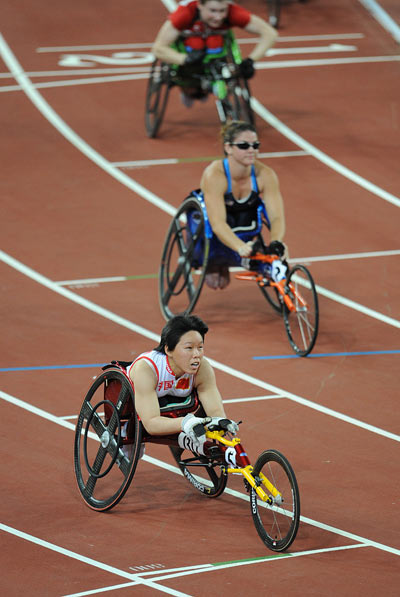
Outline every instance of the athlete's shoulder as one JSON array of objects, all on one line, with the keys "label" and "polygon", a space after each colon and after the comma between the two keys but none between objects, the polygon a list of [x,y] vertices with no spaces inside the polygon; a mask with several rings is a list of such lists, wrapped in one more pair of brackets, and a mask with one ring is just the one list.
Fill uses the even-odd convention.
[{"label": "athlete's shoulder", "polygon": [[244,7],[230,1],[228,9],[228,20],[229,24],[233,26],[237,26],[243,28],[247,26],[249,22],[251,17],[251,13],[246,9]]},{"label": "athlete's shoulder", "polygon": [[180,31],[188,28],[192,25],[197,13],[198,4],[197,0],[182,0],[178,5],[175,11],[170,14],[169,18],[173,26]]}]

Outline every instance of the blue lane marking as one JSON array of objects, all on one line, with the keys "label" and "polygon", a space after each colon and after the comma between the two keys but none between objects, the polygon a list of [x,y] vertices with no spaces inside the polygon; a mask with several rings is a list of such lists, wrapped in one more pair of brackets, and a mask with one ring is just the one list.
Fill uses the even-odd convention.
[{"label": "blue lane marking", "polygon": [[[384,350],[382,351],[344,352],[333,353],[329,353],[309,354],[306,358],[332,357],[343,356],[362,356],[371,355],[394,354],[399,354],[400,350]],[[259,360],[280,359],[303,358],[296,354],[291,355],[284,355],[262,356],[255,356],[251,358],[254,360]]]},{"label": "blue lane marking", "polygon": [[48,370],[71,369],[84,368],[101,367],[108,363],[97,363],[93,364],[88,364],[66,365],[42,366],[22,367],[18,367],[0,368],[0,372],[5,372],[14,371],[12,372],[21,371],[27,371]]}]

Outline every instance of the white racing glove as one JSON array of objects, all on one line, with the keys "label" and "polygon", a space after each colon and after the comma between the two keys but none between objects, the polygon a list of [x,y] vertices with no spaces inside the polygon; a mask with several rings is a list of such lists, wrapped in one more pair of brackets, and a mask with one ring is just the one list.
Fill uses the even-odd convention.
[{"label": "white racing glove", "polygon": [[203,418],[195,417],[191,412],[184,417],[182,421],[181,426],[182,431],[193,440],[197,441],[201,441],[205,440],[205,434],[206,432],[205,425],[211,421],[211,417],[207,417]]},{"label": "white racing glove", "polygon": [[239,429],[239,427],[237,423],[231,420],[226,418],[216,417],[212,417],[210,422],[206,424],[208,429],[212,430],[212,427],[215,426],[219,428],[229,432],[234,435],[236,434]]}]

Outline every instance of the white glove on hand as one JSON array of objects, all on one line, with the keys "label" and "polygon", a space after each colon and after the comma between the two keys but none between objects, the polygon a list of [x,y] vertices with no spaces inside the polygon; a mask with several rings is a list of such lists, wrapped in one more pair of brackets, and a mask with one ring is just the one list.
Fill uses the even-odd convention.
[{"label": "white glove on hand", "polygon": [[210,422],[212,418],[208,417],[203,418],[195,417],[191,412],[184,417],[182,421],[181,426],[182,431],[193,440],[198,441],[202,441],[205,437],[206,430],[204,425]]},{"label": "white glove on hand", "polygon": [[235,435],[239,429],[239,427],[237,423],[231,420],[226,418],[216,417],[212,417],[210,422],[208,424],[207,422],[207,427],[211,427],[214,425]]}]

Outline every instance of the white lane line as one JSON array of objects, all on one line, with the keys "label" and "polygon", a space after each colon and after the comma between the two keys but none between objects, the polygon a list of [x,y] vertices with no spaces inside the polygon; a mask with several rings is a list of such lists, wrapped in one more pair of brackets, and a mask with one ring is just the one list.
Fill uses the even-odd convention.
[{"label": "white lane line", "polygon": [[[176,210],[166,202],[126,175],[115,167],[91,147],[69,127],[49,105],[36,90],[11,51],[0,33],[0,53],[6,65],[13,74],[25,93],[48,121],[68,140],[88,157],[120,182],[150,202],[173,216]],[[252,98],[252,106],[259,115],[282,134],[287,137],[300,147],[336,171],[378,196],[400,207],[400,200],[392,195],[343,166],[306,141],[285,125],[263,106],[256,98]]]},{"label": "white lane line", "polygon": [[[40,47],[36,49],[36,53],[51,53],[75,51],[75,52],[97,50],[119,50],[130,49],[151,48],[154,43],[149,43],[108,44],[69,46],[45,47]],[[312,35],[298,36],[278,36],[277,43],[312,41],[346,40],[355,39],[361,39],[365,37],[363,33],[347,33],[343,34]],[[237,39],[238,43],[243,44],[255,44],[255,38],[244,38],[242,39]]]},{"label": "white lane line", "polygon": [[183,593],[160,585],[153,579],[147,579],[140,577],[133,573],[129,573],[104,563],[100,562],[54,544],[14,528],[0,522],[0,530],[55,552],[78,561],[100,569],[103,571],[134,581],[135,585],[140,584],[176,597],[190,597],[187,593]]},{"label": "white lane line", "polygon": [[[33,89],[45,89],[62,87],[83,85],[96,84],[109,83],[134,80],[145,79],[149,78],[148,73],[138,73],[136,74],[123,74],[112,76],[113,75],[100,77],[93,76],[89,78],[83,78],[60,81],[56,81],[37,83],[30,83],[30,87]],[[25,91],[24,87],[21,85],[7,85],[0,87],[0,92]],[[68,126],[64,122],[64,127]],[[95,152],[92,148],[91,152]]]},{"label": "white lane line", "polygon": [[[103,317],[156,342],[159,341],[160,336],[84,298],[71,291],[57,285],[47,278],[25,265],[0,250],[0,260],[1,260],[28,277],[70,300]],[[226,373],[272,393],[281,394],[290,399],[303,405],[363,429],[396,441],[400,441],[400,436],[343,414],[286,391],[280,388],[239,371],[208,357],[209,361],[213,367]]]},{"label": "white lane line", "polygon": [[[276,43],[283,43],[317,41],[342,40],[361,39],[365,38],[364,34],[360,33],[345,33],[343,34],[331,34],[311,35],[289,36],[278,36]],[[238,43],[243,44],[255,44],[255,37],[252,38],[237,38]]]},{"label": "white lane line", "polygon": [[[83,68],[71,70],[71,69],[52,71],[31,71],[33,72],[26,71],[25,74],[28,78],[43,77],[60,77],[80,75],[109,75],[118,74],[149,73],[149,66],[140,66],[138,67],[122,67],[100,68]],[[0,73],[0,79],[13,78],[13,73]]]},{"label": "white lane line", "polygon": [[[69,127],[47,103],[32,85],[30,80],[26,76],[1,34],[0,35],[0,52],[4,61],[24,91],[38,109],[61,134],[95,163],[120,182],[153,204],[171,215],[175,215],[176,209],[116,168],[91,147]],[[349,170],[307,142],[280,121],[254,98],[252,98],[252,104],[256,112],[279,131],[305,150],[318,159],[371,192],[398,206],[400,205],[400,200]],[[350,301],[348,305],[355,304]],[[336,295],[332,292],[331,296]]]},{"label": "white lane line", "polygon": [[358,0],[372,15],[382,26],[385,29],[392,35],[396,42],[400,43],[400,27],[388,13],[383,9],[379,3],[374,0]]},{"label": "white lane line", "polygon": [[[400,250],[389,250],[387,251],[377,251],[360,253],[342,254],[296,258],[290,258],[290,263],[308,264],[315,262],[337,261],[355,259],[384,257],[400,255]],[[157,277],[157,274],[149,274],[151,275],[137,276],[113,276],[98,278],[91,278],[59,281],[53,282],[56,284],[62,286],[76,286],[97,285],[101,283],[117,282],[121,282],[134,279],[143,279],[151,277]],[[229,271],[236,272],[245,270],[241,267],[231,267]]]},{"label": "white lane line", "polygon": [[[224,156],[203,156],[205,157],[189,158],[170,158],[158,159],[140,160],[124,161],[112,162],[112,165],[121,168],[130,168],[164,165],[174,165],[184,163],[200,162],[204,161],[208,162],[216,159],[220,159]],[[301,157],[309,155],[306,151],[300,150],[296,150],[292,151],[266,152],[257,154],[258,159],[271,158],[294,157]]]},{"label": "white lane line", "polygon": [[[166,579],[174,579],[180,577],[212,571],[217,572],[226,569],[263,563],[276,563],[289,558],[312,555],[316,555],[359,548],[368,547],[366,544],[358,544],[354,545],[350,545],[303,551],[303,552],[282,553],[265,557],[251,558],[222,563],[191,566],[173,569],[156,571],[160,580]],[[96,590],[66,595],[63,597],[85,597],[87,596],[131,586],[130,582],[118,585],[103,587]],[[149,573],[142,574],[157,574],[153,571]],[[158,580],[154,578],[151,580]]]},{"label": "white lane line", "polygon": [[343,254],[329,255],[325,256],[305,257],[300,258],[290,259],[290,262],[301,263],[308,262],[306,263],[319,262],[354,259],[369,258],[384,257],[400,255],[400,250],[388,250],[386,251],[376,251],[357,253]]},{"label": "white lane line", "polygon": [[[325,288],[315,283],[316,292],[320,295],[340,303],[341,304],[357,311],[377,320],[392,326],[396,328],[400,328],[400,321],[386,315],[373,310],[358,303],[339,294]],[[301,285],[302,279],[297,280]]]},{"label": "white lane line", "polygon": [[169,204],[113,166],[102,156],[90,146],[70,128],[48,104],[34,87],[11,51],[0,32],[0,54],[3,60],[25,93],[40,112],[69,142],[106,172],[121,183],[160,209],[171,215],[175,215],[176,209]]},{"label": "white lane line", "polygon": [[354,64],[392,62],[396,62],[400,61],[400,56],[396,55],[387,55],[386,56],[354,57],[318,59],[290,60],[260,61],[255,64],[255,68],[258,70],[283,68],[302,67],[327,66]]},{"label": "white lane line", "polygon": [[[400,555],[400,550],[371,540],[360,536],[314,520],[308,517],[301,516],[301,521],[305,523],[347,538],[396,555]],[[25,410],[31,414],[34,414],[68,429],[75,431],[75,425],[64,420],[11,395],[0,390],[0,398]],[[141,459],[160,468],[181,476],[182,474],[179,468],[163,461],[145,454]],[[226,487],[225,493],[242,500],[249,501],[248,495]]]},{"label": "white lane line", "polygon": [[306,47],[306,46],[295,48],[272,48],[267,51],[265,55],[266,57],[279,55],[298,54],[321,53],[349,52],[351,51],[353,52],[357,50],[357,46],[351,45],[331,44],[327,46],[318,46]]},{"label": "white lane line", "polygon": [[289,139],[296,145],[303,149],[320,161],[343,176],[354,182],[368,191],[400,208],[400,199],[357,174],[324,153],[308,142],[288,127],[261,104],[256,98],[252,98],[251,103],[254,110],[257,114],[282,134]]}]

